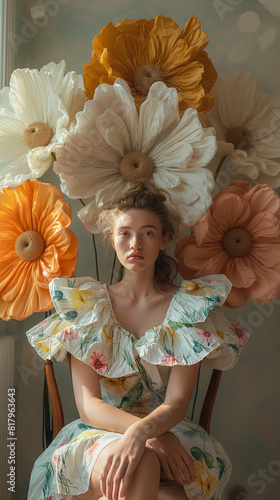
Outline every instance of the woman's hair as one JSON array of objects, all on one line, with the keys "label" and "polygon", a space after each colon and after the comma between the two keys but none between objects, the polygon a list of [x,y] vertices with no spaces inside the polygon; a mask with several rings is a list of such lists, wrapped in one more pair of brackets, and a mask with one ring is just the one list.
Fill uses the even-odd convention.
[{"label": "woman's hair", "polygon": [[[153,184],[148,184],[140,183],[128,190],[122,197],[117,200],[112,202],[101,211],[98,220],[98,224],[102,231],[106,242],[111,243],[113,235],[114,221],[121,213],[131,209],[141,209],[150,211],[157,215],[161,223],[162,229],[162,236],[169,235],[169,241],[178,236],[180,227],[180,218],[176,212],[164,202],[168,199],[168,193],[158,190]],[[162,286],[171,283],[176,276],[178,268],[176,260],[167,254],[161,249],[159,255],[155,263],[155,286],[157,290],[161,290]]]}]

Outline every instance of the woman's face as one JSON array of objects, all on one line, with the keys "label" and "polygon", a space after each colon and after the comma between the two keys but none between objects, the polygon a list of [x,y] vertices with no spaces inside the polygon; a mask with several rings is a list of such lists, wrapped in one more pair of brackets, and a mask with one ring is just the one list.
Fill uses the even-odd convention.
[{"label": "woman's face", "polygon": [[143,270],[149,267],[153,267],[158,256],[160,250],[165,249],[168,243],[168,235],[162,236],[162,225],[158,216],[149,210],[137,209],[130,209],[125,212],[123,212],[116,218],[114,222],[112,244],[122,265],[127,269],[134,270]]}]

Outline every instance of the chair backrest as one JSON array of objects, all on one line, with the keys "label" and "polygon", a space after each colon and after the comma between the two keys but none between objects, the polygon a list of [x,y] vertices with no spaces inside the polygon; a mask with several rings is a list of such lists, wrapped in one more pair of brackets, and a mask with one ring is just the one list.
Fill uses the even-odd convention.
[{"label": "chair backrest", "polygon": [[[53,368],[53,362],[50,360],[45,360],[45,372],[51,405],[53,421],[53,437],[54,439],[64,425],[64,418],[62,406]],[[210,431],[211,418],[218,389],[220,383],[222,372],[221,370],[213,369],[212,374],[204,400],[199,419],[199,425],[205,429],[208,434]],[[68,356],[69,366],[70,364],[70,356]]]}]

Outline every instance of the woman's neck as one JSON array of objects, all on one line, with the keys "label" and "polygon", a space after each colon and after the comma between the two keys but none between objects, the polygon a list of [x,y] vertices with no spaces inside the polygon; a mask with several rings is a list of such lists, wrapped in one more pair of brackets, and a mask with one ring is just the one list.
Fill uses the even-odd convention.
[{"label": "woman's neck", "polygon": [[124,277],[120,283],[116,284],[119,290],[125,291],[126,296],[130,296],[131,299],[138,300],[147,297],[156,293],[155,288],[155,279],[154,272],[149,270],[141,272],[133,272],[126,270]]}]

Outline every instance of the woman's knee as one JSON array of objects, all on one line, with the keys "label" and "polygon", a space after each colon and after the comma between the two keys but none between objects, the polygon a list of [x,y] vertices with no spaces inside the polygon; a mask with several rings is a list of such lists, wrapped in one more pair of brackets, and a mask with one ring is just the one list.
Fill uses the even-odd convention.
[{"label": "woman's knee", "polygon": [[153,450],[149,448],[145,448],[145,450],[141,459],[138,466],[141,467],[150,472],[150,470],[152,474],[157,476],[160,477],[160,470],[161,472],[160,462],[156,454]]}]

